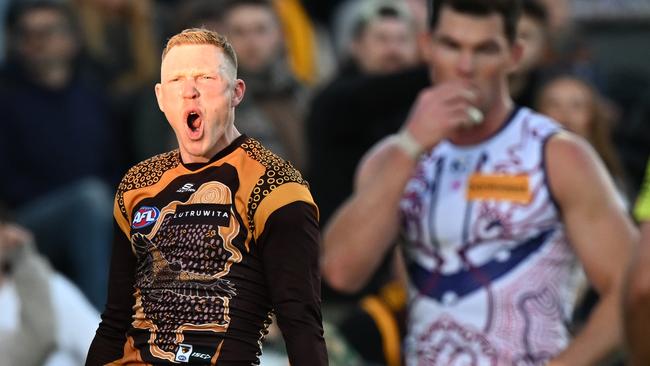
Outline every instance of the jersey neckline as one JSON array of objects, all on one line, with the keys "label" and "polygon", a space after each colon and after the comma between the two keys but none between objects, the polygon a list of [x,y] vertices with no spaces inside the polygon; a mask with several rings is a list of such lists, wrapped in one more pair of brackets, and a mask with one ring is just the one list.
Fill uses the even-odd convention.
[{"label": "jersey neckline", "polygon": [[219,160],[228,155],[234,151],[244,143],[248,138],[247,134],[242,134],[234,139],[231,144],[226,147],[215,154],[209,161],[200,163],[184,163],[179,155],[180,162],[183,167],[191,171],[195,171],[207,166]]},{"label": "jersey neckline", "polygon": [[504,122],[497,130],[483,140],[475,144],[467,145],[459,145],[455,144],[448,139],[445,139],[444,142],[454,149],[461,150],[472,150],[485,144],[491,141],[498,136],[509,127],[516,118],[520,112],[524,109],[523,107],[515,104],[512,109],[509,113]]}]

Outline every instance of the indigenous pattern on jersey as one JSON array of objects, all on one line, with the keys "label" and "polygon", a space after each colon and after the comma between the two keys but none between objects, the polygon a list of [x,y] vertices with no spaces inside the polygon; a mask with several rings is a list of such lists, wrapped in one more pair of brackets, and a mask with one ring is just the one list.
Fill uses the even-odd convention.
[{"label": "indigenous pattern on jersey", "polygon": [[306,183],[296,170],[252,139],[242,136],[207,164],[181,164],[178,150],[151,158],[133,167],[124,178],[118,189],[114,213],[118,226],[128,239],[137,264],[135,270],[133,320],[120,364],[213,364],[230,361],[256,365],[261,351],[261,341],[269,324],[272,310],[262,257],[256,244],[271,213],[288,204],[301,201],[315,207]]},{"label": "indigenous pattern on jersey", "polygon": [[414,175],[407,185],[401,204],[404,236],[408,244],[405,248],[410,284],[409,331],[406,343],[408,365],[468,365],[485,366],[508,365],[542,365],[567,346],[569,336],[565,324],[575,301],[571,282],[576,260],[567,240],[558,210],[549,191],[544,160],[544,143],[560,129],[554,122],[525,108],[516,109],[503,127],[487,141],[473,146],[456,146],[445,140],[421,159]]}]

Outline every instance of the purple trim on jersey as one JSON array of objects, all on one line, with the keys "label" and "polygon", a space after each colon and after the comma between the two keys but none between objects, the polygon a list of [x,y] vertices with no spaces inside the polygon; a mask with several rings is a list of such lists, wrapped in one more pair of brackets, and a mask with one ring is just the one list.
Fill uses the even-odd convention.
[{"label": "purple trim on jersey", "polygon": [[[437,202],[439,198],[440,192],[439,187],[443,172],[444,163],[445,159],[441,157],[436,163],[436,171],[435,180],[431,184],[432,198],[431,202],[429,206],[430,216],[435,218],[435,210],[437,206]],[[439,243],[437,239],[436,228],[435,222],[431,222],[429,226],[429,230],[430,238],[431,242],[436,251],[439,249]],[[422,244],[420,247],[424,247]]]},{"label": "purple trim on jersey", "polygon": [[429,271],[414,262],[408,265],[408,270],[412,281],[422,295],[433,298],[440,302],[445,293],[452,292],[460,298],[465,296],[479,289],[484,287],[489,283],[501,277],[509,272],[533,253],[537,251],[547,240],[556,229],[550,229],[543,232],[513,249],[510,253],[510,257],[504,261],[493,260],[480,267],[470,268],[451,275],[444,275],[436,271]]},{"label": "purple trim on jersey", "polygon": [[564,129],[559,129],[553,132],[546,136],[542,142],[541,164],[544,174],[544,183],[547,188],[549,199],[555,208],[557,212],[559,217],[563,217],[561,208],[555,196],[550,183],[548,171],[548,166],[546,157],[546,153],[549,140]]}]

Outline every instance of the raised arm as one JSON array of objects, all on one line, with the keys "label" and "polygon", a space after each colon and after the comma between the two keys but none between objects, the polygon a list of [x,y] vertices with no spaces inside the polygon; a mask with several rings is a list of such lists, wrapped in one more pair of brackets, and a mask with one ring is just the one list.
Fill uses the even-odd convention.
[{"label": "raised arm", "polygon": [[567,349],[548,365],[594,365],[621,344],[622,335],[620,305],[622,279],[629,255],[638,235],[636,230],[620,201],[612,180],[594,151],[584,140],[567,133],[561,133],[552,137],[547,146],[546,157],[551,189],[559,204],[570,242],[582,264],[590,281],[600,295],[600,300],[581,332],[577,335]]},{"label": "raised arm", "polygon": [[340,291],[353,292],[361,288],[379,265],[386,252],[391,246],[398,232],[399,216],[399,203],[405,187],[414,170],[420,153],[430,149],[449,135],[451,131],[468,120],[467,110],[474,97],[459,82],[423,90],[419,95],[401,132],[397,135],[388,137],[378,143],[362,160],[357,171],[354,193],[335,213],[324,233],[322,264],[322,270],[325,278],[332,287]]}]

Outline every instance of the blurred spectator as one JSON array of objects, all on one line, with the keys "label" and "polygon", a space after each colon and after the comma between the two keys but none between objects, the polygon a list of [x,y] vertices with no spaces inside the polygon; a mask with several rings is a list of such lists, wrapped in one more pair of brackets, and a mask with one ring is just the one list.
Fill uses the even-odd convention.
[{"label": "blurred spectator", "polygon": [[299,0],[273,0],[273,4],[280,21],[284,34],[284,38],[286,46],[287,58],[293,72],[300,81],[309,85],[314,85],[330,77],[334,71],[335,63],[328,32],[316,23],[312,22]]},{"label": "blurred spectator", "polygon": [[[335,208],[342,203],[352,190],[354,171],[363,154],[377,141],[387,135],[397,131],[419,91],[426,86],[429,80],[425,69],[416,67],[419,63],[416,36],[417,31],[413,18],[400,2],[374,1],[363,1],[357,18],[351,20],[352,39],[345,49],[350,51],[335,79],[318,93],[312,102],[307,124],[310,167],[308,177],[313,195],[320,208],[321,227],[326,224]],[[379,324],[397,324],[398,330],[403,323],[394,318],[397,310],[384,311],[382,318],[375,318],[364,309],[364,296],[378,294],[383,286],[398,277],[399,257],[389,253],[371,281],[358,294],[346,295],[335,292],[325,284],[323,292],[324,314],[336,323],[341,322],[340,330],[346,341],[367,362],[386,359],[385,351],[389,350],[400,338],[380,333]],[[389,358],[394,360],[394,353],[388,352]]]},{"label": "blurred spectator", "polygon": [[541,0],[544,6],[549,12],[549,19],[550,33],[557,36],[557,35],[570,32],[571,24],[571,11],[570,0]]},{"label": "blurred spectator", "polygon": [[246,82],[246,97],[238,109],[235,123],[237,127],[256,139],[301,170],[306,167],[305,140],[303,127],[307,93],[307,88],[295,78],[287,62],[285,45],[278,17],[270,1],[262,0],[232,0],[225,6],[224,21],[226,33],[237,53],[239,66],[238,77]]},{"label": "blurred spectator", "polygon": [[332,212],[352,190],[353,175],[358,161],[371,145],[383,137],[397,130],[419,90],[427,85],[428,77],[424,69],[410,70],[418,64],[415,26],[412,18],[403,8],[386,1],[370,0],[361,4],[363,11],[358,12],[358,18],[352,23],[353,37],[345,48],[350,51],[336,77],[315,96],[312,102],[307,120],[309,156],[312,168],[308,174],[313,194],[321,210],[321,224],[325,224]]},{"label": "blurred spectator", "polygon": [[101,92],[90,78],[80,53],[80,46],[73,16],[68,8],[61,4],[44,1],[12,3],[6,22],[9,48],[8,62],[0,72],[0,113],[3,117],[0,138],[0,169],[7,178],[0,181],[0,198],[14,209],[20,222],[34,232],[40,249],[53,263],[55,267],[71,277],[97,307],[101,304],[105,294],[111,222],[112,202],[107,183],[112,183],[119,175],[117,161],[121,147],[117,145],[108,110]]},{"label": "blurred spectator", "polygon": [[605,102],[593,86],[583,80],[573,76],[563,75],[551,79],[541,88],[537,105],[539,112],[551,117],[571,131],[583,137],[591,143],[603,161],[606,167],[616,183],[623,198],[627,196],[627,181],[617,153],[613,145],[611,132],[613,125],[612,117],[614,112],[607,109]]},{"label": "blurred spectator", "polygon": [[205,28],[222,34],[226,33],[223,21],[226,0],[189,0],[180,4],[176,10],[178,22],[173,27],[173,34],[178,33],[185,29],[194,28]]},{"label": "blurred spectator", "polygon": [[158,150],[157,145],[151,142],[160,139],[159,135],[154,134],[157,130],[143,130],[139,128],[150,122],[166,125],[153,96],[152,86],[157,79],[160,62],[159,51],[161,43],[158,35],[162,26],[156,23],[159,13],[152,0],[70,0],[79,16],[84,42],[89,54],[97,63],[103,83],[108,93],[111,111],[115,118],[116,130],[125,142],[124,151],[127,166],[144,157],[149,157],[151,152],[159,153],[167,150]]},{"label": "blurred spectator", "polygon": [[[419,30],[418,20],[412,15],[411,10],[418,10],[409,2],[399,0],[395,1],[389,0],[348,0],[340,5],[337,9],[333,21],[334,35],[336,50],[339,59],[344,65],[351,58],[358,62],[358,56],[353,54],[360,41],[373,41],[377,43],[381,41],[387,44],[394,43],[394,47],[401,46],[403,50],[418,47],[413,43],[417,40],[411,36],[405,37],[403,45],[395,44],[396,37],[411,33],[417,34]],[[373,31],[363,34],[370,22],[379,19],[389,22],[378,22],[387,24],[392,20],[394,24],[402,23],[402,32],[387,33],[389,26],[373,24],[375,28],[380,27],[385,29],[381,32]]]},{"label": "blurred spectator", "polygon": [[153,17],[155,13],[153,3],[149,0],[73,0],[80,17],[85,42],[92,57],[101,63],[105,77],[109,82],[109,89],[112,95],[128,95],[138,90],[144,85],[154,80],[158,76],[159,64],[157,48],[161,45],[154,32]]},{"label": "blurred spectator", "polygon": [[0,217],[0,315],[0,366],[82,366],[96,326],[99,321],[99,314],[92,307],[75,286],[61,275],[51,270],[45,259],[35,252],[32,235],[23,228]]},{"label": "blurred spectator", "polygon": [[517,67],[512,73],[509,78],[511,94],[516,104],[532,108],[534,103],[534,99],[541,82],[543,69],[542,69],[548,50],[548,39],[549,33],[548,16],[547,11],[543,4],[537,0],[522,0],[522,13],[517,25],[517,40],[522,47],[522,55]]},{"label": "blurred spectator", "polygon": [[416,27],[413,17],[398,5],[390,5],[375,0],[365,3],[359,18],[353,25],[352,32],[352,38],[349,51],[353,60],[362,72],[368,74],[385,74],[397,72],[416,65],[418,61],[416,34]]}]

